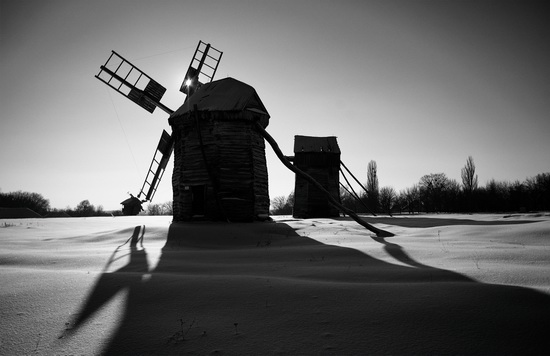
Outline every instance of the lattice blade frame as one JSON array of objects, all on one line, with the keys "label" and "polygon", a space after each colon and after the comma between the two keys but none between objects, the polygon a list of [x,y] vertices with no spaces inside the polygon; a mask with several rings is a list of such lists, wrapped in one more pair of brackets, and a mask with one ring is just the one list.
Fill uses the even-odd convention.
[{"label": "lattice blade frame", "polygon": [[152,160],[146,177],[138,197],[144,195],[146,200],[150,202],[152,200],[165,171],[165,169],[174,149],[174,144],[172,136],[163,130],[162,134]]},{"label": "lattice blade frame", "polygon": [[110,56],[104,65],[100,67],[100,71],[95,77],[102,81],[118,92],[137,104],[152,114],[157,106],[161,106],[160,101],[166,90],[165,88],[145,73],[114,51],[113,50]]},{"label": "lattice blade frame", "polygon": [[196,90],[204,83],[207,83],[212,81],[216,72],[223,53],[210,45],[200,40],[196,49],[180,89],[180,91],[188,95],[192,94]]}]

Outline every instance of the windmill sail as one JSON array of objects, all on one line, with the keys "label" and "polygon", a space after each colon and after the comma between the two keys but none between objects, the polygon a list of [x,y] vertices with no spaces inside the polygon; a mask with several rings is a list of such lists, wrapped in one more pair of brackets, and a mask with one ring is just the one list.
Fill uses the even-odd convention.
[{"label": "windmill sail", "polygon": [[114,51],[113,50],[110,56],[104,65],[100,67],[100,71],[95,77],[149,112],[153,113],[156,107],[158,107],[170,114],[174,112],[159,102],[166,91],[165,88],[142,71]]},{"label": "windmill sail", "polygon": [[164,173],[165,169],[173,151],[174,146],[172,138],[170,134],[163,130],[160,140],[154,155],[145,180],[138,196],[138,198],[144,195],[146,201],[152,201],[152,200]]},{"label": "windmill sail", "polygon": [[[103,82],[141,107],[152,114],[157,106],[170,115],[175,112],[160,102],[167,88],[165,88],[113,50],[104,65],[100,66],[100,71],[95,77]],[[200,87],[199,77],[205,82],[211,82],[217,69],[223,53],[203,42],[199,41],[180,91],[190,96]],[[174,142],[170,134],[163,130],[162,135],[149,168],[148,172],[138,197],[144,196],[146,201],[152,201],[174,148]]]},{"label": "windmill sail", "polygon": [[[201,41],[199,43],[196,49],[180,89],[180,91],[188,95],[192,95],[203,83],[207,83],[212,81],[216,72],[223,53],[220,51]],[[200,76],[200,78],[203,82],[198,81]]]}]

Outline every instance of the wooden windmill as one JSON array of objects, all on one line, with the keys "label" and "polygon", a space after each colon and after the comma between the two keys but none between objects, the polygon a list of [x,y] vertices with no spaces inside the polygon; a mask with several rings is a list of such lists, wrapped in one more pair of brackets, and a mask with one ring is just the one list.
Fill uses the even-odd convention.
[{"label": "wooden windmill", "polygon": [[185,221],[197,219],[239,221],[264,220],[268,218],[269,210],[268,177],[264,140],[261,135],[255,128],[256,124],[264,129],[268,125],[270,116],[254,88],[233,78],[225,78],[204,85],[175,112],[170,117],[169,122],[172,127],[175,146],[174,172],[172,177],[174,197],[173,207],[174,221]]},{"label": "wooden windmill", "polygon": [[[264,139],[269,143],[283,164],[325,195],[328,203],[349,215],[359,223],[380,236],[389,236],[386,232],[378,229],[363,221],[352,211],[342,206],[333,192],[329,191],[313,177],[292,164],[284,155],[273,138],[266,130],[270,116],[255,90],[250,86],[232,78],[215,81],[213,79],[223,53],[200,40],[180,89],[187,97],[182,106],[175,111],[165,106],[160,101],[166,89],[117,53],[113,52],[96,77],[152,114],[157,106],[170,115],[168,122],[172,128],[172,134],[163,131],[145,180],[137,197],[132,196],[123,202],[125,214],[137,214],[142,210],[141,203],[152,200],[171,156],[175,152],[174,173],[172,179],[174,199],[174,222],[185,221],[198,217],[210,219],[226,219],[230,221],[248,221],[268,219],[269,209],[268,181]],[[202,76],[207,79],[204,85],[198,79]]]},{"label": "wooden windmill", "polygon": [[[153,113],[157,107],[170,115],[175,112],[160,102],[167,89],[113,50],[105,64],[100,67],[100,71],[95,77],[103,82],[147,111]],[[163,130],[144,182],[137,197],[133,196],[122,202],[124,215],[137,215],[142,209],[141,204],[148,201],[152,201],[164,173],[165,169],[174,149],[174,140],[171,134]],[[207,83],[212,81],[217,69],[223,53],[200,40],[179,91],[187,95],[186,102],[202,85],[201,79]]]}]

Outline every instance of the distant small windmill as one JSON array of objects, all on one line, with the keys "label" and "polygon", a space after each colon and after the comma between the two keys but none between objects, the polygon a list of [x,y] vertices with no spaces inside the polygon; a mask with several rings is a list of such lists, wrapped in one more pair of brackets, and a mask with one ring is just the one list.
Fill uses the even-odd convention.
[{"label": "distant small windmill", "polygon": [[[160,102],[167,89],[113,50],[107,61],[100,67],[100,71],[95,77],[132,101],[150,113],[154,113],[156,106],[170,115],[175,112]],[[122,202],[124,215],[137,215],[142,209],[142,202],[152,201],[174,148],[174,141],[172,135],[163,130],[144,182],[137,197],[133,196]],[[205,83],[212,82],[223,53],[200,40],[196,49],[181,86],[180,91],[190,97],[204,84],[198,78],[206,78]]]}]

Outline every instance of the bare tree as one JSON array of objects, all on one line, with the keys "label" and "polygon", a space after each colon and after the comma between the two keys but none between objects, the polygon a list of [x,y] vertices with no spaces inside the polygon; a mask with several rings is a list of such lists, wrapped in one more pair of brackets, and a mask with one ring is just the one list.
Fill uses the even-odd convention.
[{"label": "bare tree", "polygon": [[387,213],[391,216],[391,212],[394,205],[397,199],[397,195],[395,189],[392,187],[383,187],[380,191],[380,205],[383,212]]},{"label": "bare tree", "polygon": [[294,200],[294,192],[291,192],[288,197],[282,196],[277,196],[271,200],[271,215],[288,215],[292,214],[293,210]]},{"label": "bare tree", "polygon": [[367,182],[366,186],[367,194],[367,204],[373,211],[377,211],[379,204],[379,195],[380,197],[379,188],[379,184],[377,174],[377,166],[376,161],[372,160],[368,163],[367,170]]},{"label": "bare tree", "polygon": [[460,210],[459,202],[460,196],[460,184],[454,179],[448,179],[446,187],[443,196],[442,208],[448,212],[456,212]]},{"label": "bare tree", "polygon": [[462,184],[463,191],[465,195],[465,199],[466,209],[471,212],[474,207],[472,203],[473,199],[473,193],[477,190],[478,186],[478,177],[475,173],[475,165],[472,156],[469,156],[466,162],[466,165],[462,168],[461,172]]},{"label": "bare tree", "polygon": [[465,192],[470,193],[477,189],[478,185],[478,177],[475,173],[476,168],[472,156],[469,156],[467,160],[464,168],[462,168],[461,173],[463,188]]},{"label": "bare tree", "polygon": [[402,208],[407,210],[409,214],[414,214],[415,211],[419,212],[420,208],[420,194],[418,185],[414,184],[412,187],[408,187],[400,192],[400,198],[402,202]]},{"label": "bare tree", "polygon": [[162,211],[163,215],[173,215],[173,203],[172,201],[168,201],[162,204]]},{"label": "bare tree", "polygon": [[102,205],[98,205],[95,210],[95,215],[98,216],[102,216],[107,215],[104,210],[104,207]]},{"label": "bare tree", "polygon": [[442,205],[444,198],[444,194],[447,189],[449,185],[449,180],[444,173],[429,174],[422,176],[419,183],[420,195],[422,200],[427,211],[433,211],[437,212],[441,211]]},{"label": "bare tree", "polygon": [[147,215],[172,215],[173,213],[173,205],[172,201],[166,201],[168,202],[154,204],[152,203],[149,204],[146,209]]},{"label": "bare tree", "polygon": [[147,207],[147,215],[163,215],[163,211],[162,204],[156,204],[150,203]]},{"label": "bare tree", "polygon": [[76,206],[75,210],[75,214],[78,216],[84,217],[93,216],[95,211],[95,207],[87,199],[82,201]]}]

